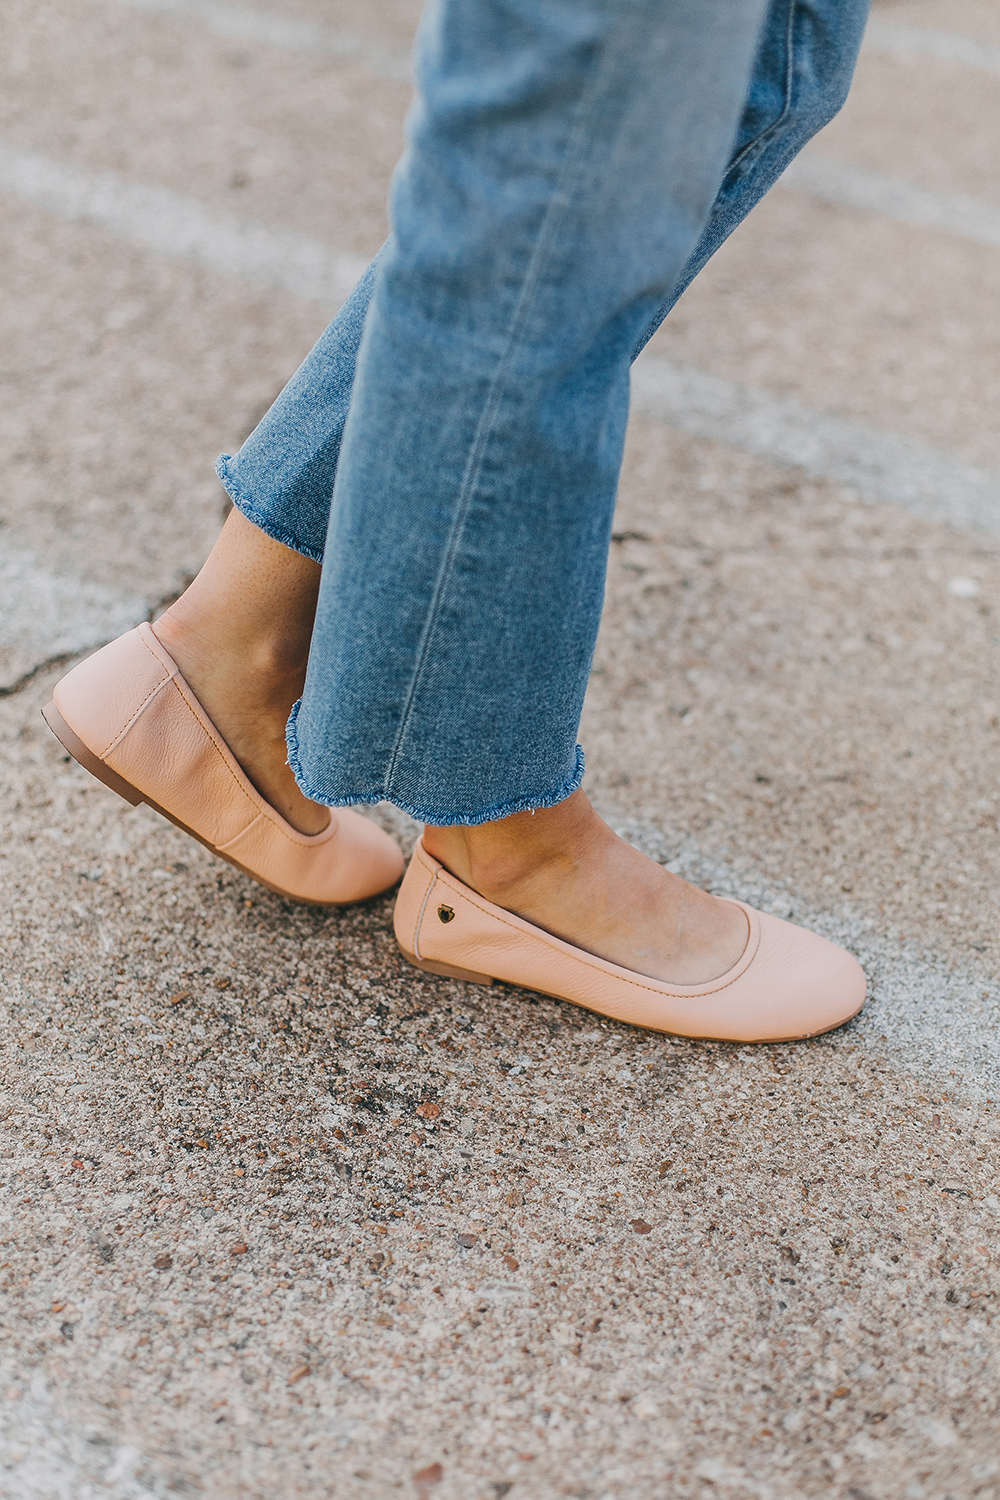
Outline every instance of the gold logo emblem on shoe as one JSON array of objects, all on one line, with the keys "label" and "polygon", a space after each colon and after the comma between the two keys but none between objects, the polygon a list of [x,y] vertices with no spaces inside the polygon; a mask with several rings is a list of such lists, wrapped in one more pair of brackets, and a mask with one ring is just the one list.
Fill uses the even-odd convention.
[{"label": "gold logo emblem on shoe", "polygon": [[438,907],[438,915],[441,922],[446,923],[451,922],[454,918],[455,914],[454,909],[447,905],[442,905]]}]

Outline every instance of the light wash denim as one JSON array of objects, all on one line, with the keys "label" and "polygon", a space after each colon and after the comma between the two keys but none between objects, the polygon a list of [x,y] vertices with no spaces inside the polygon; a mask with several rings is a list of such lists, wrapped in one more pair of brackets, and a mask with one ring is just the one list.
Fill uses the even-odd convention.
[{"label": "light wash denim", "polygon": [[867,15],[865,0],[616,0],[432,0],[421,27],[416,52],[417,95],[391,197],[393,234],[344,307],[236,457],[221,457],[218,472],[239,510],[269,535],[324,564],[305,691],[288,724],[289,760],[306,795],[332,806],[388,800],[429,824],[473,824],[559,803],[581,783],[584,759],[576,737],[602,606],[607,556],[628,408],[628,367],[699,269],[846,97]]}]

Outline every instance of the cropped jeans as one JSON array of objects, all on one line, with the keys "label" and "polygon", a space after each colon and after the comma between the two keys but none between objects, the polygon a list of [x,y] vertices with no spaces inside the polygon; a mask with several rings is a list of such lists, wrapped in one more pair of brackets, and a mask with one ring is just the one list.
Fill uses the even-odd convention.
[{"label": "cropped jeans", "polygon": [[584,768],[577,733],[599,622],[628,407],[630,364],[701,267],[846,97],[867,16],[866,0],[431,0],[416,42],[416,96],[391,194],[392,234],[357,288],[237,455],[219,459],[218,473],[238,509],[269,536],[324,564],[305,688],[288,724],[289,761],[306,796],[332,806],[388,800],[426,823],[474,824],[559,803],[580,785]]}]

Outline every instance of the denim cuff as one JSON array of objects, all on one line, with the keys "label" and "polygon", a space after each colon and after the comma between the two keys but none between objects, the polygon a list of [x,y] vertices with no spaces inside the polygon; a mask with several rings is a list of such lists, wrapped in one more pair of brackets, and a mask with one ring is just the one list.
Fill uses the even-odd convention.
[{"label": "denim cuff", "polygon": [[291,533],[275,523],[266,510],[261,509],[255,501],[243,493],[232,469],[233,456],[224,453],[216,460],[215,471],[235,507],[246,519],[272,539],[319,564],[323,563],[323,553],[301,541]]},{"label": "denim cuff", "polygon": [[297,731],[297,717],[303,700],[299,699],[293,706],[286,727],[288,762],[300,790],[312,801],[331,807],[371,805],[387,801],[420,822],[434,826],[474,826],[503,819],[518,813],[537,811],[558,805],[580,787],[585,773],[585,755],[581,744],[575,746],[575,764],[572,773],[549,792],[527,798],[514,796],[483,809],[472,810],[456,807],[440,808],[402,799],[396,795],[391,785],[368,791],[353,789],[335,797],[316,791],[310,784],[302,768]]}]

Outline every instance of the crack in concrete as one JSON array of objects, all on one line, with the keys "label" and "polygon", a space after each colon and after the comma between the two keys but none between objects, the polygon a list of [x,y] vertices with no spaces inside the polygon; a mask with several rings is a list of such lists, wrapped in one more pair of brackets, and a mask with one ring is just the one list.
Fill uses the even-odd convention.
[{"label": "crack in concrete", "polygon": [[[77,658],[99,649],[124,632],[117,631],[83,645],[60,651],[34,663],[12,682],[0,684],[0,699],[15,696],[21,692],[45,672],[67,664]],[[149,624],[172,604],[189,585],[195,574],[186,574],[178,586],[149,605],[143,605],[143,614],[124,629],[131,629],[143,619]]]}]

